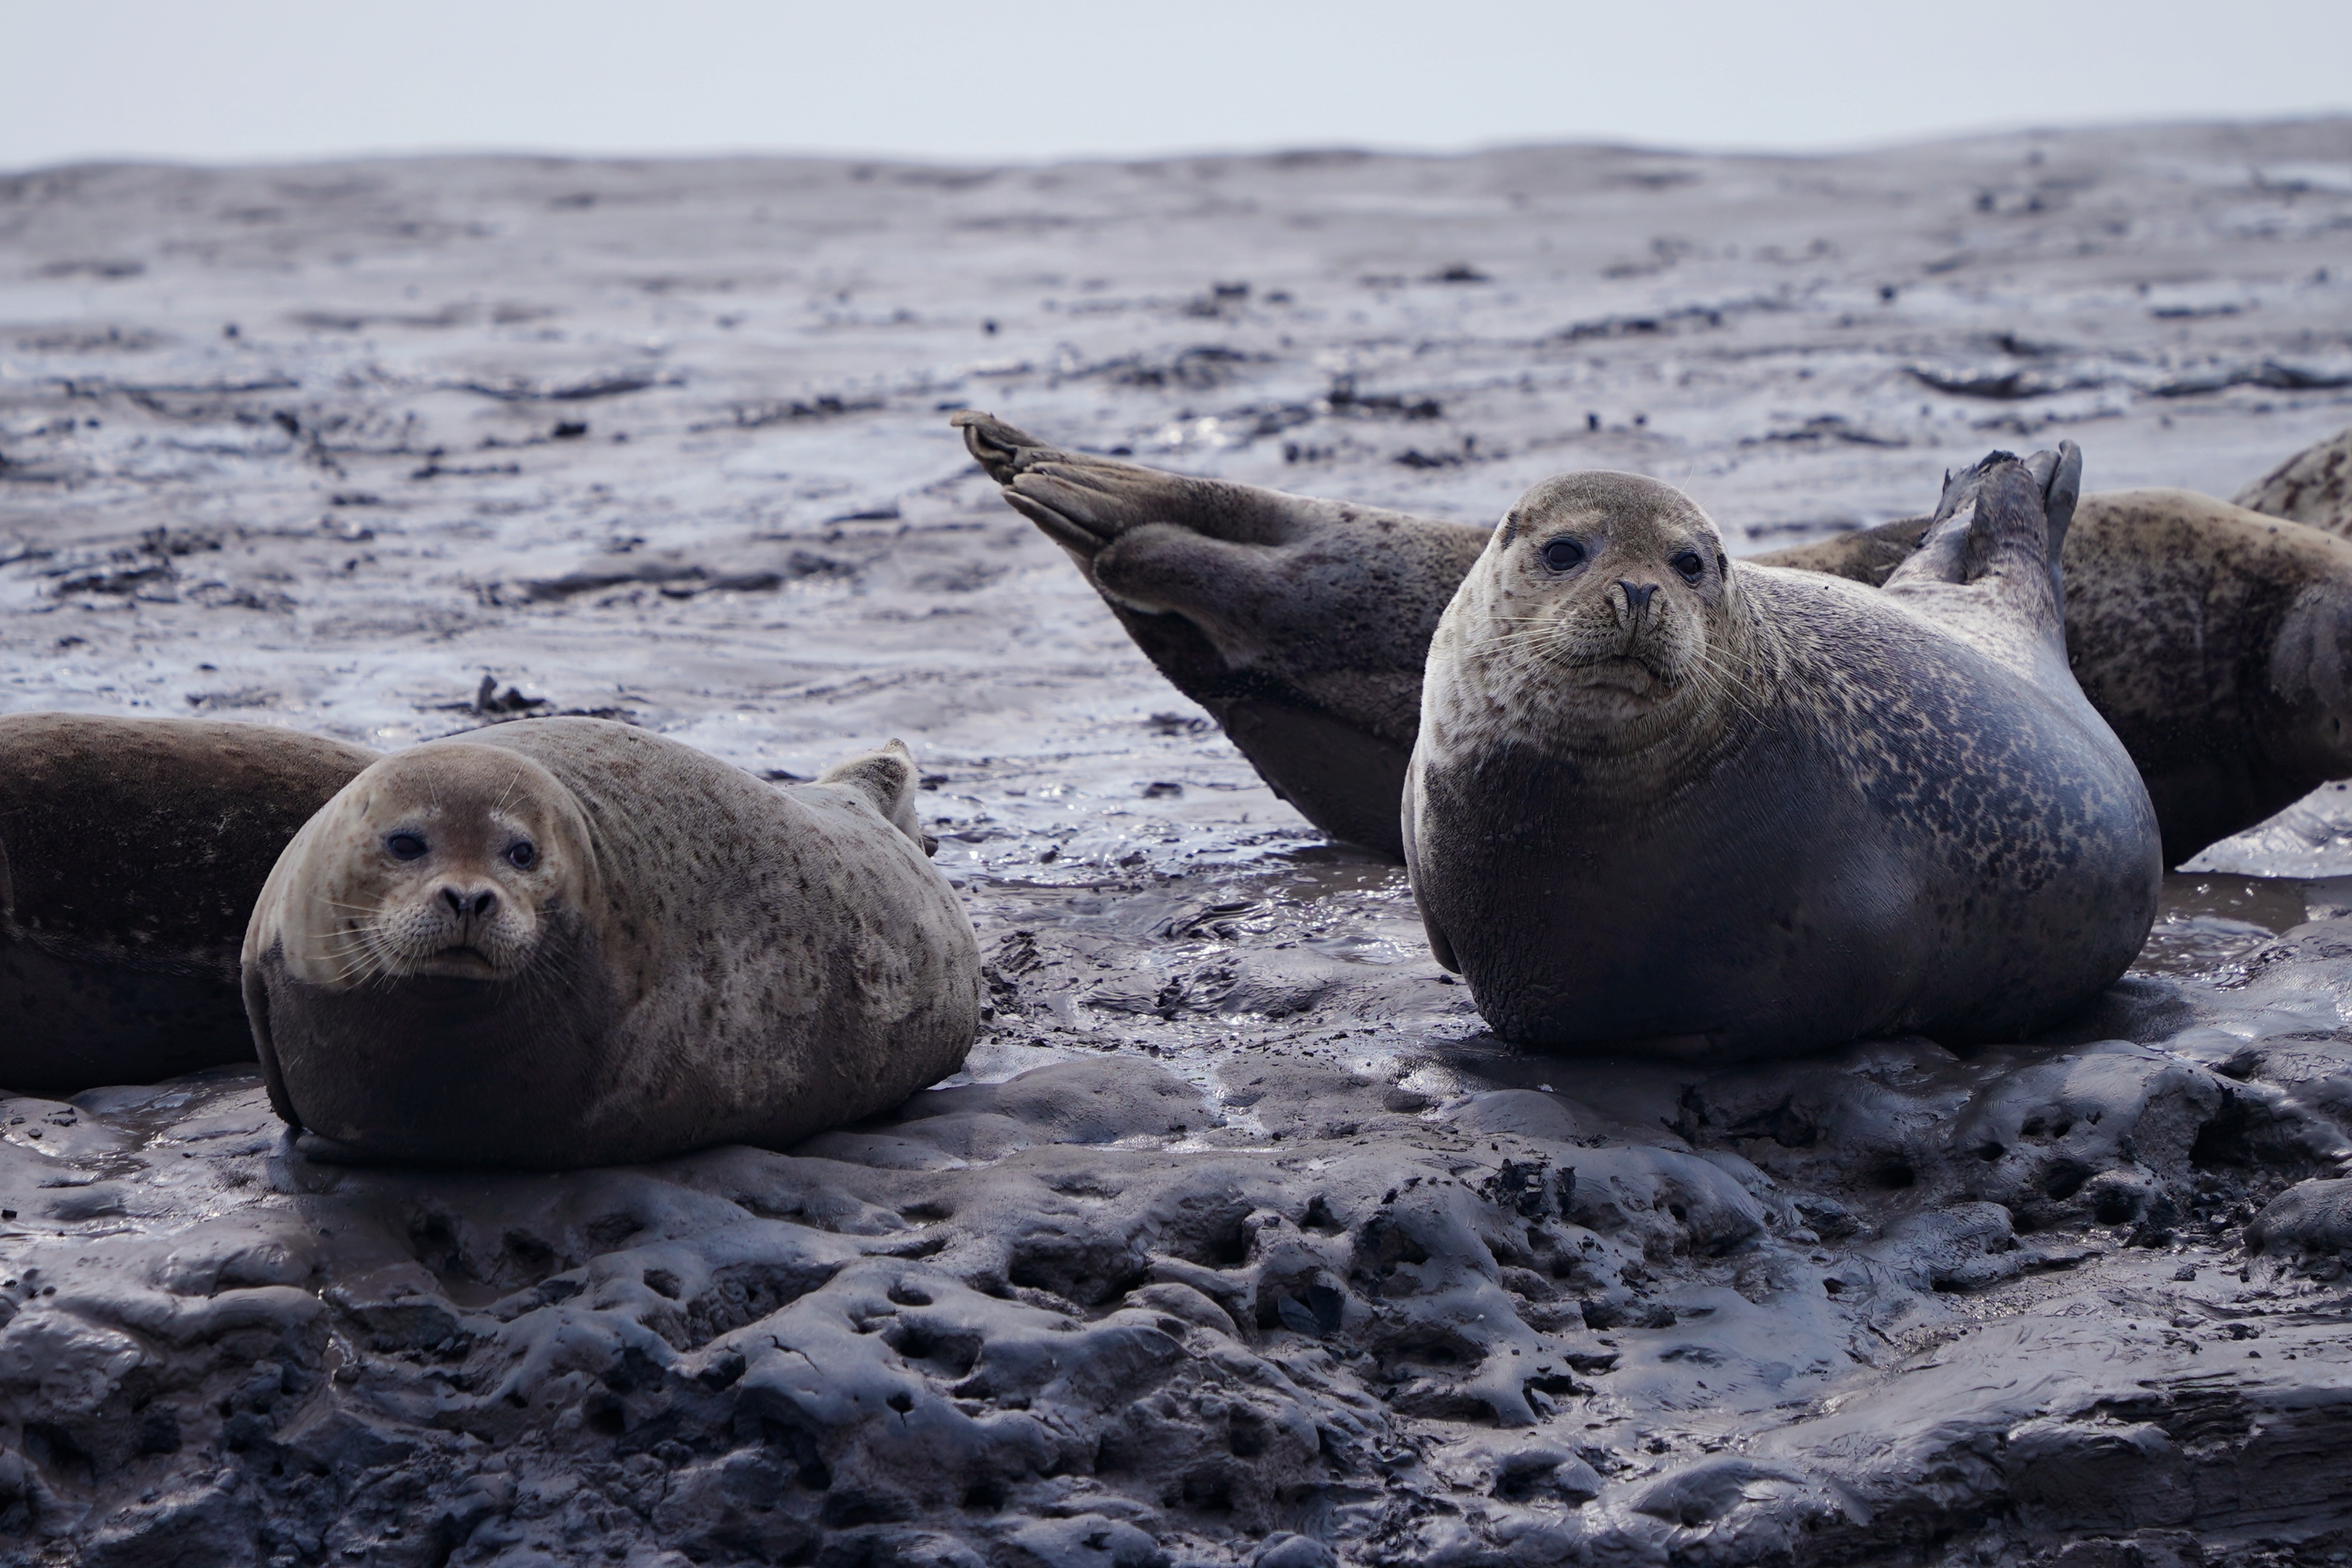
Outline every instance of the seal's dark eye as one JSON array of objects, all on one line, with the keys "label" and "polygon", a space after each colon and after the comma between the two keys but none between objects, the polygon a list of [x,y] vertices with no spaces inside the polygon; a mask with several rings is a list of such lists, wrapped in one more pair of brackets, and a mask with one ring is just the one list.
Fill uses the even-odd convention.
[{"label": "seal's dark eye", "polygon": [[1705,562],[1696,552],[1685,550],[1673,558],[1671,563],[1687,583],[1696,584],[1705,574]]},{"label": "seal's dark eye", "polygon": [[528,840],[519,840],[509,846],[505,852],[505,858],[518,868],[529,869],[534,863],[537,858],[535,847]]},{"label": "seal's dark eye", "polygon": [[1547,567],[1555,572],[1567,572],[1585,560],[1585,552],[1582,546],[1574,541],[1566,539],[1556,539],[1546,543],[1539,553]]},{"label": "seal's dark eye", "polygon": [[395,859],[408,861],[423,857],[427,851],[428,846],[423,837],[411,832],[395,832],[385,838],[385,848]]}]

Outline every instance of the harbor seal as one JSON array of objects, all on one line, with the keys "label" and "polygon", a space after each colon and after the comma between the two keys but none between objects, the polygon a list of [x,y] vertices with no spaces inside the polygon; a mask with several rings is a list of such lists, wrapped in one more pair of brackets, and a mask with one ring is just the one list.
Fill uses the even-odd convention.
[{"label": "harbor seal", "polygon": [[1485,548],[1487,531],[1380,509],[1183,476],[1051,447],[992,416],[965,411],[952,421],[1010,504],[1064,548],[1155,667],[1214,718],[1275,792],[1334,837],[1402,858],[1397,808],[1418,724],[1423,667],[1429,642],[1454,591]]},{"label": "harbor seal", "polygon": [[2299,452],[2241,490],[2233,504],[2249,510],[2301,522],[2339,536],[2352,536],[2352,427]]},{"label": "harbor seal", "polygon": [[1706,1062],[1788,1055],[1855,1038],[1916,1032],[1952,1045],[2027,1037],[2074,1012],[2124,973],[2152,927],[2163,870],[2154,812],[2130,757],[2067,672],[2059,556],[2079,486],[2080,453],[2071,444],[2022,463],[2000,452],[1952,479],[1926,539],[1878,591],[1830,575],[1729,562],[1711,520],[1672,486],[1633,475],[1580,472],[1538,484],[1507,515],[1443,616],[1428,657],[1422,716],[1402,809],[1406,861],[1435,955],[1461,973],[1497,1037],[1555,1052],[1641,1046]]},{"label": "harbor seal", "polygon": [[279,853],[306,819],[378,755],[359,747],[260,725],[40,711],[0,717],[0,1084],[16,1090],[66,1094],[102,1085],[151,1081],[254,1056],[239,984],[239,949],[254,901]]},{"label": "harbor seal", "polygon": [[552,717],[425,743],[379,761],[336,795],[288,844],[254,909],[243,948],[243,991],[274,1107],[332,1157],[558,1168],[644,1161],[728,1141],[776,1146],[883,1109],[958,1068],[977,1034],[982,988],[975,937],[953,891],[925,858],[913,813],[916,772],[903,745],[850,760],[807,786],[780,790],[682,744],[610,721]]},{"label": "harbor seal", "polygon": [[[2352,774],[2352,542],[2187,490],[2145,488],[2084,497],[2066,553],[2066,618],[2069,658],[2083,689],[2133,755],[2158,815],[2167,865],[2179,865],[2211,843],[2257,825],[2327,782]],[[1750,561],[1830,573],[1872,584],[1884,583],[1913,550],[1928,520],[1908,519]]]},{"label": "harbor seal", "polygon": [[[1419,722],[1421,662],[1439,616],[1486,542],[1487,530],[1164,471],[1053,447],[988,415],[958,414],[970,449],[1013,506],[1066,549],[1160,670],[1219,721],[1268,784],[1325,832],[1398,860],[1404,854],[1393,805]],[[2352,657],[2352,542],[2187,492],[2136,490],[2084,496],[2064,542],[2067,639],[2078,684],[2131,751],[2157,806],[2168,865],[2257,822],[2329,780],[2352,776],[2352,696],[2339,672]],[[1914,550],[1928,519],[1914,518],[1746,559],[1880,584]],[[2275,470],[2325,479],[2351,431]],[[2308,483],[2282,500],[2318,494]]]}]

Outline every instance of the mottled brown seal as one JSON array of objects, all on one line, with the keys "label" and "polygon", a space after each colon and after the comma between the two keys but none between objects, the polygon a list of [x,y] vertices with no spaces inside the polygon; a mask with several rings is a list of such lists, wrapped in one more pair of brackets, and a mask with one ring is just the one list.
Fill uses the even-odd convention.
[{"label": "mottled brown seal", "polygon": [[378,755],[360,748],[260,725],[44,712],[0,716],[0,1086],[53,1093],[156,1079],[253,1056],[238,980],[238,952],[254,901],[283,847],[313,813]]},{"label": "mottled brown seal", "polygon": [[2340,536],[2352,535],[2352,427],[2297,453],[2240,491],[2233,504],[2245,509],[2305,523]]},{"label": "mottled brown seal", "polygon": [[[1054,448],[987,415],[957,415],[970,447],[1015,507],[1070,552],[1143,650],[1179,688],[1217,717],[1268,783],[1327,833],[1401,859],[1393,798],[1419,722],[1419,669],[1429,635],[1489,531],[1188,476]],[[2352,543],[2170,489],[2084,496],[2064,543],[2068,642],[2078,683],[2131,751],[2156,803],[2169,865],[2254,824],[2326,781],[2352,775],[2352,704],[2332,648],[2352,658]],[[1916,518],[1747,559],[1879,583],[1914,549],[1928,520]],[[2339,437],[2284,464],[2258,490],[2281,504],[2324,501]]]},{"label": "mottled brown seal", "polygon": [[901,745],[854,759],[804,787],[779,790],[690,748],[620,723],[551,718],[415,746],[374,764],[340,793],[288,845],[255,909],[244,948],[244,992],[274,1105],[325,1152],[358,1157],[555,1168],[646,1160],[726,1141],[778,1146],[892,1104],[959,1067],[978,1028],[981,976],[972,930],[946,881],[925,858],[912,816],[915,769]]},{"label": "mottled brown seal", "polygon": [[2078,486],[2080,456],[2072,447],[2021,463],[2000,452],[1952,480],[1927,540],[1877,591],[1826,575],[1728,562],[1712,521],[1679,490],[1637,475],[1578,473],[1540,483],[1507,513],[1442,618],[1429,654],[1420,730],[1402,802],[1406,858],[1435,953],[1462,974],[1497,1036],[1538,1049],[1591,1049],[1642,1043],[1702,1060],[1787,1055],[1854,1038],[1915,1031],[1949,1044],[2025,1037],[2073,1012],[2123,973],[2151,929],[2162,872],[2155,817],[2130,757],[2068,674],[2056,564]]}]

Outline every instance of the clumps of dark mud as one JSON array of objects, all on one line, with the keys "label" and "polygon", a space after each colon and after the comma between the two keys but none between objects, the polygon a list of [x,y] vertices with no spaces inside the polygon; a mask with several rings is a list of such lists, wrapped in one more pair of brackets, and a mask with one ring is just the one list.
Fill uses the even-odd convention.
[{"label": "clumps of dark mud", "polygon": [[[1711,1074],[1649,1064],[1523,1060],[1478,1045],[1340,1065],[1244,1051],[1192,1079],[1131,1056],[1090,1056],[919,1096],[898,1113],[778,1154],[740,1148],[568,1179],[314,1166],[290,1148],[247,1073],[5,1106],[0,1182],[13,1223],[0,1300],[0,1528],[32,1562],[454,1563],[611,1560],[968,1564],[2288,1562],[2335,1542],[2351,1184],[2341,1178],[2352,1042],[2332,1017],[2352,923],[2291,932],[2237,991],[2142,982],[2135,1011],[2157,1037],[1953,1054],[1921,1039]],[[1369,1007],[1406,983],[1360,965],[1320,1005]]]}]

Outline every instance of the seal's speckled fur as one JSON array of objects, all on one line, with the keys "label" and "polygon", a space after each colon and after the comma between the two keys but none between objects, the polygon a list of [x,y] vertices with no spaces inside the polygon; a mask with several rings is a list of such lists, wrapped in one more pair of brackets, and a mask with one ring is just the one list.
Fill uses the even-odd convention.
[{"label": "seal's speckled fur", "polygon": [[2000,453],[1954,481],[1924,545],[1877,592],[1827,576],[1727,563],[1711,521],[1679,491],[1635,475],[1571,475],[1537,487],[1508,514],[1444,615],[1432,646],[1403,825],[1412,882],[1440,957],[1456,963],[1499,1037],[1546,1049],[1656,1042],[1683,1055],[1717,1059],[1783,1054],[1872,1035],[1918,1031],[1948,1042],[2017,1037],[2057,1021],[2123,973],[2152,925],[2162,871],[2154,815],[2128,755],[2068,676],[2052,560],[2072,511],[2079,455],[2018,461]]},{"label": "seal's speckled fur", "polygon": [[305,819],[378,756],[361,748],[263,726],[194,720],[120,719],[68,712],[0,716],[0,1083],[16,1089],[79,1090],[99,1085],[157,1079],[253,1055],[237,981],[238,950],[252,904],[278,854]]},{"label": "seal's speckled fur", "polygon": [[[1140,647],[1178,687],[1217,716],[1262,775],[1326,832],[1402,859],[1392,800],[1419,721],[1419,664],[1438,616],[1485,544],[1486,530],[1180,475],[1054,448],[990,416],[957,415],[971,450],[1015,507],[1071,552]],[[2324,650],[2352,642],[2331,605],[2352,605],[2352,543],[2273,521],[2305,507],[2315,525],[2336,527],[2351,430],[2291,458],[2229,506],[2187,491],[2142,489],[2084,496],[2064,545],[2067,642],[2083,691],[2132,752],[2158,810],[2168,865],[2254,825],[2325,782],[2352,775],[2352,694]],[[1827,573],[1877,585],[1916,547],[1928,519],[1913,518],[1747,559],[1751,563]]]},{"label": "seal's speckled fur", "polygon": [[[2352,773],[2352,542],[2179,489],[2141,489],[2084,497],[2065,549],[2068,657],[2085,694],[2132,753],[2159,816],[2167,864],[2180,864],[2210,843],[2259,823],[2324,784]],[[1759,559],[1879,584],[1912,549],[1927,520],[1911,519]]]},{"label": "seal's speckled fur", "polygon": [[[360,1155],[551,1167],[639,1161],[729,1141],[778,1146],[883,1109],[956,1069],[976,1035],[980,970],[971,924],[908,831],[915,769],[901,745],[849,761],[810,785],[781,791],[681,744],[614,722],[558,718],[499,727],[411,749],[362,773],[289,844],[255,910],[244,950],[246,995],[274,1103],[285,1119]],[[451,835],[478,824],[483,850],[460,870],[499,899],[526,904],[518,953],[478,978],[368,940],[367,926],[406,886],[382,845],[385,830],[413,815]],[[488,864],[518,832],[539,847],[528,873]]]}]

